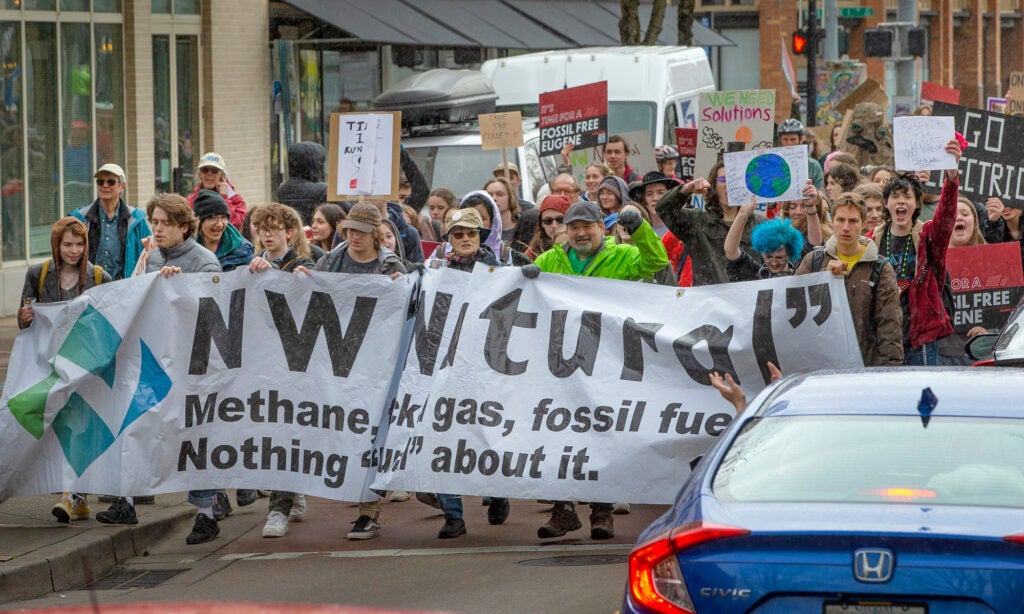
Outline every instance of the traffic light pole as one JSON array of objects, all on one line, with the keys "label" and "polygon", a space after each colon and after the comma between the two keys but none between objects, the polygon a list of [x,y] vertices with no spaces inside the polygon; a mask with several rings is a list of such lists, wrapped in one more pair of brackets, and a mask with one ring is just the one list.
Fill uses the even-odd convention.
[{"label": "traffic light pole", "polygon": [[807,117],[806,126],[811,127],[816,126],[817,86],[817,69],[816,60],[818,41],[817,14],[817,0],[808,0],[808,19],[807,23],[808,39],[808,46],[806,76],[807,108]]},{"label": "traffic light pole", "polygon": [[[897,29],[896,38],[899,42],[899,57],[895,63],[896,75],[896,93],[897,97],[917,99],[917,73],[916,58],[909,56],[905,47],[907,36],[907,28],[902,26]],[[918,17],[916,0],[899,0],[897,7],[897,22],[903,22],[913,25],[917,25]]]}]

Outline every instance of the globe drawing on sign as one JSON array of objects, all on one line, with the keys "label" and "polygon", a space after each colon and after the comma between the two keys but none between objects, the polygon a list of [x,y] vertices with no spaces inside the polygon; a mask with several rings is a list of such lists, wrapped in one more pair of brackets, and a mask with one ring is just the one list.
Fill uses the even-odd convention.
[{"label": "globe drawing on sign", "polygon": [[790,189],[792,182],[792,175],[785,159],[775,153],[766,153],[753,158],[746,167],[746,184],[749,191],[759,197],[764,198],[776,198],[782,195]]}]

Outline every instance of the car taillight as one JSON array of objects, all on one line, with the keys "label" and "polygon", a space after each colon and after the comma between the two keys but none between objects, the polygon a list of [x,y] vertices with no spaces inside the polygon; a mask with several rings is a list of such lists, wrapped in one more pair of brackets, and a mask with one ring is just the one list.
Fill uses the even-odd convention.
[{"label": "car taillight", "polygon": [[750,534],[748,530],[705,523],[698,521],[678,527],[667,533],[662,534],[634,549],[630,556],[629,567],[629,580],[631,597],[635,603],[656,613],[695,614],[696,611],[685,584],[675,555],[687,549],[708,541]]},{"label": "car taillight", "polygon": [[1004,541],[1012,542],[1013,543],[1024,544],[1024,534],[1016,534],[1003,537]]},{"label": "car taillight", "polygon": [[932,490],[924,489],[897,487],[872,489],[865,492],[866,495],[879,496],[894,499],[907,499],[936,498],[936,492]]}]

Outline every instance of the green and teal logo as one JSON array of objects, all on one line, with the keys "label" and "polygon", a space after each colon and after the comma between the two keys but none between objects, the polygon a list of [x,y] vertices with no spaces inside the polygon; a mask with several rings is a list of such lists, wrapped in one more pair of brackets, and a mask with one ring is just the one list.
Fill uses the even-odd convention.
[{"label": "green and teal logo", "polygon": [[[72,393],[65,404],[55,415],[51,425],[69,463],[79,477],[98,458],[111,447],[116,439],[132,423],[163,400],[171,388],[172,382],[145,342],[140,339],[141,359],[139,380],[127,411],[116,434],[109,427],[96,411],[76,392]],[[75,322],[58,352],[58,356],[99,378],[112,390],[117,377],[117,354],[124,340],[106,317],[90,304]],[[45,410],[49,395],[59,379],[53,359],[50,376],[8,400],[8,408],[24,429],[38,440],[43,436],[45,428]]]}]

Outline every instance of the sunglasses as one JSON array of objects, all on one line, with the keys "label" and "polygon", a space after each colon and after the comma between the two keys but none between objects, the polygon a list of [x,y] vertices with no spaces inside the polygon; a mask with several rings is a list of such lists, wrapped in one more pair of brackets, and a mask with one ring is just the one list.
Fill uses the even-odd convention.
[{"label": "sunglasses", "polygon": [[219,169],[218,169],[214,167],[203,167],[199,169],[201,174],[215,174],[219,172]]},{"label": "sunglasses", "polygon": [[554,224],[562,224],[564,221],[564,217],[558,217],[556,218],[546,218],[542,220],[542,224],[546,226]]},{"label": "sunglasses", "polygon": [[478,230],[463,230],[461,231],[453,231],[450,233],[451,237],[457,240],[460,239],[476,235],[478,234]]},{"label": "sunglasses", "polygon": [[96,179],[95,182],[97,186],[104,186],[104,185],[112,187],[117,185],[119,181],[118,179]]}]

